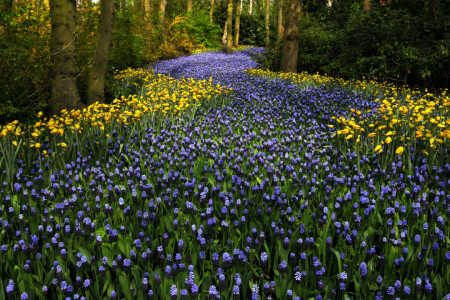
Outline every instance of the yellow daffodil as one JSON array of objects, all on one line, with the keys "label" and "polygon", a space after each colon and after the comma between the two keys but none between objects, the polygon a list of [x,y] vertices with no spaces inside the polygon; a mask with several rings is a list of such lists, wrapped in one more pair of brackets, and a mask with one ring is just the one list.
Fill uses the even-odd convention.
[{"label": "yellow daffodil", "polygon": [[378,152],[381,153],[383,151],[382,146],[383,145],[377,145],[374,150],[374,152]]}]

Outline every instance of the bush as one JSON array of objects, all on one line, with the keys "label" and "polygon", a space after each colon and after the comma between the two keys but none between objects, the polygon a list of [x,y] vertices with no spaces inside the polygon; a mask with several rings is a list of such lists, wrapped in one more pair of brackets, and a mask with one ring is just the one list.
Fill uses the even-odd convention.
[{"label": "bush", "polygon": [[[450,18],[446,15],[440,15],[438,21],[431,21],[427,11],[423,11],[423,3],[414,5],[402,6],[398,4],[388,9],[379,5],[375,5],[369,14],[364,14],[360,4],[353,4],[350,9],[344,10],[338,6],[330,11],[303,15],[300,36],[298,69],[312,73],[320,72],[349,79],[365,77],[399,84],[422,85],[436,88],[448,86],[450,78],[450,62],[449,57],[450,34],[449,36]],[[441,7],[441,12],[446,10]]]},{"label": "bush", "polygon": [[19,119],[26,123],[33,121],[37,112],[43,109],[50,94],[50,74],[49,70],[50,60],[49,50],[50,28],[49,10],[48,5],[38,8],[34,1],[30,2],[22,0],[16,1],[11,11],[0,11],[0,58],[1,62],[0,71],[0,124],[5,124],[14,120]]},{"label": "bush", "polygon": [[189,15],[186,21],[177,25],[176,28],[186,28],[188,32],[190,38],[192,39],[196,46],[200,46],[208,48],[214,48],[220,46],[220,40],[222,31],[219,25],[215,24],[211,24],[209,21],[209,16],[205,14]]}]

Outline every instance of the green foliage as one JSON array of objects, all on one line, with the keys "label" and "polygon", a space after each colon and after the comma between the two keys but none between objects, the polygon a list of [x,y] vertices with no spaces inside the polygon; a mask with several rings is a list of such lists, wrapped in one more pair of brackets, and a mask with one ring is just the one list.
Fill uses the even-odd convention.
[{"label": "green foliage", "polygon": [[109,64],[111,69],[124,69],[128,67],[132,67],[134,68],[142,66],[144,60],[143,53],[145,46],[144,38],[138,29],[139,25],[138,18],[136,18],[131,9],[126,7],[121,10],[123,11],[118,11],[115,16],[115,20],[112,45]]},{"label": "green foliage", "polygon": [[0,58],[2,62],[0,66],[0,125],[20,118],[24,123],[31,122],[38,111],[45,107],[50,91],[50,75],[48,65],[50,64],[49,45],[50,28],[48,15],[45,7],[37,9],[34,4],[30,4],[24,1],[17,1],[12,10],[0,10]]},{"label": "green foliage", "polygon": [[220,46],[221,29],[219,25],[209,23],[209,16],[205,14],[194,14],[196,15],[188,16],[187,20],[183,22],[176,25],[176,27],[181,28],[186,28],[190,37],[196,45],[201,45],[208,48],[212,48]]},{"label": "green foliage", "polygon": [[246,45],[265,46],[265,32],[266,34],[264,19],[264,15],[256,15],[242,14],[240,18],[240,44]]},{"label": "green foliage", "polygon": [[364,77],[401,84],[420,85],[436,88],[448,86],[450,79],[450,58],[449,54],[450,38],[449,32],[450,24],[449,9],[448,4],[442,3],[436,20],[432,20],[423,3],[406,3],[397,3],[389,8],[375,4],[369,14],[364,14],[360,4],[356,3],[346,8],[338,3],[330,10],[324,10],[311,14],[305,13],[302,19],[299,55],[299,70],[305,70],[312,73],[318,72],[346,78],[359,78]]}]

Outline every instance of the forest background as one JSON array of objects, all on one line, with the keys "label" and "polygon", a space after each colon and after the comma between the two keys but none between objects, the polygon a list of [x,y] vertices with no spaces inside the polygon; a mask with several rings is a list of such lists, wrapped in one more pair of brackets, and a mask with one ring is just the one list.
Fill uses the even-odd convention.
[{"label": "forest background", "polygon": [[[102,101],[109,102],[114,99],[113,77],[116,71],[128,68],[146,67],[152,62],[191,54],[199,50],[214,48],[218,50],[226,40],[224,32],[233,30],[234,46],[241,45],[266,46],[266,55],[260,59],[261,66],[275,71],[283,69],[282,54],[284,29],[292,29],[293,24],[288,24],[294,13],[293,6],[298,8],[297,28],[298,36],[294,35],[293,42],[299,47],[294,69],[349,79],[373,79],[401,85],[405,84],[436,90],[448,87],[450,83],[450,0],[392,0],[388,1],[312,0],[160,0],[111,0],[114,4],[114,20],[110,46],[108,50]],[[54,58],[60,52],[52,50],[51,43],[52,20],[50,10],[51,2],[71,2],[74,8],[72,12],[75,23],[73,35],[75,57],[74,76],[80,100],[84,104],[89,103],[88,91],[90,78],[96,58],[96,45],[99,35],[99,22],[102,15],[100,1],[80,0],[0,0],[0,124],[5,124],[14,120],[30,123],[34,121],[38,112],[43,111],[48,114],[52,112],[52,86],[55,81]],[[227,14],[232,17],[231,25],[226,26]]]}]

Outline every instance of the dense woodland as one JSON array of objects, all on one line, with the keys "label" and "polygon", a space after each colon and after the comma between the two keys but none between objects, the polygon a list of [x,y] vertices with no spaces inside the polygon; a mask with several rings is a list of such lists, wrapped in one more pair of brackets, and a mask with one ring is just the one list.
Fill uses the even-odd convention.
[{"label": "dense woodland", "polygon": [[2,124],[18,119],[24,122],[32,121],[37,112],[56,113],[65,108],[71,109],[96,102],[110,102],[115,98],[112,81],[115,72],[130,67],[145,67],[151,62],[190,54],[199,49],[221,48],[229,54],[238,45],[266,46],[266,54],[259,63],[272,70],[317,72],[347,79],[364,78],[423,87],[435,90],[449,86],[450,66],[449,52],[450,44],[450,0],[413,1],[409,0],[390,1],[304,0],[159,0],[118,0],[114,1],[70,0],[1,0],[0,23],[0,57],[2,61],[0,75],[0,119]]}]

